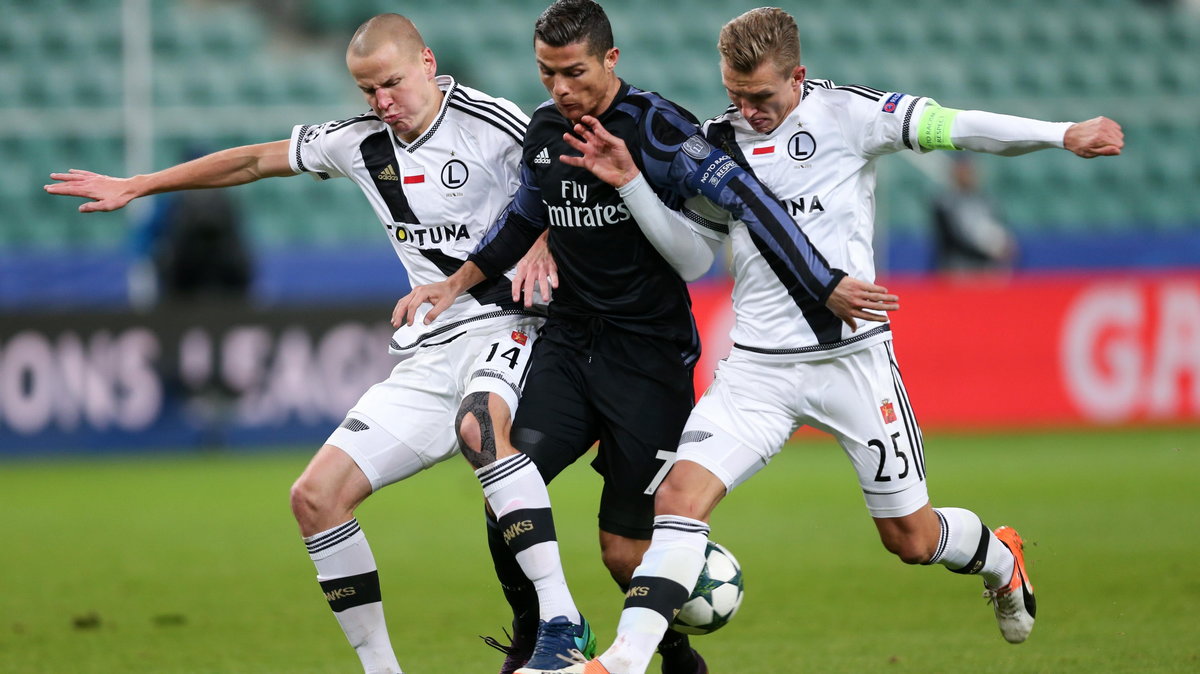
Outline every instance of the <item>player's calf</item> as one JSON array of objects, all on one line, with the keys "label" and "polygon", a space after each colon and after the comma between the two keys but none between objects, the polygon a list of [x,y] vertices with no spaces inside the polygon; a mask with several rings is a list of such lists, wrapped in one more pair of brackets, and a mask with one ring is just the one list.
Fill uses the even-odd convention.
[{"label": "player's calf", "polygon": [[942,529],[938,518],[933,509],[927,505],[914,512],[901,517],[876,517],[875,522],[883,547],[907,564],[927,564],[935,555],[939,545]]},{"label": "player's calf", "polygon": [[602,562],[609,571],[610,575],[623,592],[627,591],[635,571],[642,561],[644,553],[648,548],[651,541],[624,537],[602,530],[600,534],[601,556]]},{"label": "player's calf", "polygon": [[937,548],[937,539],[906,538],[901,540],[892,539],[883,541],[884,547],[906,564],[913,565],[926,564],[933,556]]}]

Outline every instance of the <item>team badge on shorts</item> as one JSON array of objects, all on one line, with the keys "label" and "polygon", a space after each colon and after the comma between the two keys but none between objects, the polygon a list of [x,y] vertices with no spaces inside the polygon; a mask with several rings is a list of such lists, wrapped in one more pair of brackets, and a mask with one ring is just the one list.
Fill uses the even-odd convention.
[{"label": "team badge on shorts", "polygon": [[526,333],[521,331],[513,331],[511,334],[511,339],[521,345],[526,345],[528,337]]},{"label": "team badge on shorts", "polygon": [[893,404],[890,400],[884,399],[880,407],[881,413],[886,425],[897,421],[897,417],[895,413]]}]

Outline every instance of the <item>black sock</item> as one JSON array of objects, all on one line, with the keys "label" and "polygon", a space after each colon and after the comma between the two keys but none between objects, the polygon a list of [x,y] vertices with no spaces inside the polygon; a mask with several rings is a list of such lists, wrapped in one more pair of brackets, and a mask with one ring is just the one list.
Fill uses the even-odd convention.
[{"label": "black sock", "polygon": [[688,635],[668,629],[665,633],[658,647],[658,651],[662,657],[662,673],[667,674],[696,674],[698,663],[691,647]]},{"label": "black sock", "polygon": [[525,575],[504,539],[498,523],[490,512],[486,514],[488,543],[496,573],[506,599],[513,611],[514,643],[518,637],[531,641],[536,638],[539,618],[539,607],[537,593],[533,584]]}]

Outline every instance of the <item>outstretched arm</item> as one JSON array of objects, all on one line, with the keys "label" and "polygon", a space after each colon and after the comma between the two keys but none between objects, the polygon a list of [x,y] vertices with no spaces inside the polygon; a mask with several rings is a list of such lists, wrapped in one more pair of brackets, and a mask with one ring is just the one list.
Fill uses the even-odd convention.
[{"label": "outstretched arm", "polygon": [[1123,146],[1123,133],[1119,124],[1105,117],[1097,117],[1080,123],[1044,121],[977,110],[958,110],[929,103],[922,113],[918,128],[919,144],[926,149],[966,150],[1008,156],[1013,156],[1044,149],[1064,148],[1081,157],[1088,158],[1119,155]]},{"label": "outstretched arm", "polygon": [[77,169],[49,175],[56,182],[43,186],[46,192],[59,195],[81,197],[92,200],[81,205],[78,210],[83,213],[118,210],[137,197],[179,190],[222,187],[248,183],[264,178],[296,175],[288,163],[288,140],[230,148],[153,173],[125,178],[114,177]]}]

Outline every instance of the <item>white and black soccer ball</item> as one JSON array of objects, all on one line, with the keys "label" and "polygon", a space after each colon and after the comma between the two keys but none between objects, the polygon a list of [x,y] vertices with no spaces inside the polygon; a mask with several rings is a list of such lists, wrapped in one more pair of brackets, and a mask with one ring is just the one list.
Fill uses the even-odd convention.
[{"label": "white and black soccer ball", "polygon": [[694,635],[708,634],[727,624],[738,611],[744,595],[744,586],[741,568],[736,559],[728,550],[719,544],[709,541],[705,553],[706,561],[691,595],[677,615],[671,628],[682,633]]}]

